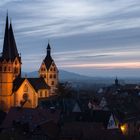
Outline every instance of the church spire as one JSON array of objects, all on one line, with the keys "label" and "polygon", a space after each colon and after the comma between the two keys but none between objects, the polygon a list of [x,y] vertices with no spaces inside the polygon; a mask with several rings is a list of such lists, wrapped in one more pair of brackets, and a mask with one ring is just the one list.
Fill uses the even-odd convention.
[{"label": "church spire", "polygon": [[52,57],[51,56],[51,48],[49,42],[48,43],[47,50],[47,54],[44,60],[44,62],[46,66],[47,69],[49,69],[53,61]]},{"label": "church spire", "polygon": [[17,48],[15,39],[12,26],[12,22],[10,21],[9,33],[10,39],[9,37],[11,51],[11,55],[14,60],[15,57],[19,57],[19,56]]},{"label": "church spire", "polygon": [[51,56],[51,48],[49,43],[48,41],[47,52],[47,56]]},{"label": "church spire", "polygon": [[9,24],[8,14],[7,12],[6,20],[5,31],[4,40],[3,49],[2,58],[8,60],[13,60],[17,57],[19,58],[18,50],[17,49],[14,35],[11,20],[10,23],[10,27]]},{"label": "church spire", "polygon": [[116,75],[115,84],[117,87],[119,84],[117,76]]},{"label": "church spire", "polygon": [[9,29],[9,25],[8,12],[6,18],[5,32],[4,38],[3,51],[2,57],[5,59],[10,59],[11,57],[10,49],[9,40],[9,31],[8,27]]}]

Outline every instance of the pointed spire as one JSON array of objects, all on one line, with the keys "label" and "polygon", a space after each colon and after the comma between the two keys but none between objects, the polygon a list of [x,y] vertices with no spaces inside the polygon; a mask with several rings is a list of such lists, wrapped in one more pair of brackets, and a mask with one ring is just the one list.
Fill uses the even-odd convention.
[{"label": "pointed spire", "polygon": [[9,26],[9,22],[8,15],[8,11],[7,13],[6,20],[5,31],[4,40],[3,49],[3,53],[2,57],[5,59],[10,59],[11,57],[10,49],[9,42],[9,28],[8,30]]},{"label": "pointed spire", "polygon": [[11,60],[13,61],[17,56],[19,58],[18,50],[17,49],[15,40],[13,31],[11,19],[10,20],[10,26],[9,26],[8,11],[7,13],[6,20],[5,31],[4,40],[3,47],[3,51],[2,58],[8,60],[8,61]]},{"label": "pointed spire", "polygon": [[12,26],[12,22],[10,20],[9,34],[10,47],[11,51],[11,56],[14,60],[15,57],[19,57],[18,51],[17,48],[15,39]]},{"label": "pointed spire", "polygon": [[118,79],[116,75],[115,84],[117,87],[119,83],[118,80]]},{"label": "pointed spire", "polygon": [[51,48],[49,43],[48,41],[47,51],[47,55],[50,56],[51,56]]},{"label": "pointed spire", "polygon": [[44,60],[44,62],[46,66],[47,69],[49,69],[53,61],[52,57],[51,56],[51,48],[49,42],[48,43],[47,50],[47,54]]}]

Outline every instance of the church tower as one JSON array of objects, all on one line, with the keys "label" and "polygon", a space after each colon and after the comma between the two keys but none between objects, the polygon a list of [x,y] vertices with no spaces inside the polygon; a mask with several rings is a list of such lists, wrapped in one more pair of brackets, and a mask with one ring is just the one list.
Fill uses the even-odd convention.
[{"label": "church tower", "polygon": [[50,96],[53,95],[57,94],[56,93],[56,91],[58,83],[58,70],[56,65],[54,61],[51,56],[51,48],[49,43],[48,42],[47,50],[47,54],[40,67],[39,72],[39,76],[44,78],[47,84],[51,87]]},{"label": "church tower", "polygon": [[0,56],[0,108],[5,111],[7,111],[12,105],[13,107],[14,101],[12,95],[13,84],[13,80],[21,76],[21,58],[18,52],[15,39],[14,36],[12,25],[11,21],[9,26],[9,24],[8,13],[6,19],[5,31],[3,47],[3,51]]}]

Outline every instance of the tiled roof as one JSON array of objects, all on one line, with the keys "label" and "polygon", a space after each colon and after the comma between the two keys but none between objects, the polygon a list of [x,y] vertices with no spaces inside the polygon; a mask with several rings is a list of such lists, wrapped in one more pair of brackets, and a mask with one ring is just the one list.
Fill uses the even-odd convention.
[{"label": "tiled roof", "polygon": [[47,55],[44,60],[45,65],[47,69],[48,71],[53,61],[52,57]]},{"label": "tiled roof", "polygon": [[37,92],[39,89],[49,89],[50,88],[47,84],[43,78],[27,78],[27,79]]},{"label": "tiled roof", "polygon": [[48,42],[47,50],[47,54],[44,60],[43,60],[46,66],[46,67],[48,71],[53,61],[52,57],[51,56],[51,48],[49,43]]},{"label": "tiled roof", "polygon": [[37,91],[40,89],[49,89],[50,88],[47,84],[43,78],[18,78],[14,80],[14,82],[13,91],[17,91],[25,79],[27,79],[34,89]]},{"label": "tiled roof", "polygon": [[60,115],[60,111],[59,110],[51,111],[50,109],[46,109],[36,108],[37,109],[30,108],[26,108],[12,107],[9,111],[4,121],[3,122],[1,127],[5,129],[12,128],[13,128],[13,124],[14,122],[25,123],[29,123],[29,125],[30,129],[34,129],[35,128],[39,125],[45,123],[49,121],[53,121],[54,123],[58,123]]},{"label": "tiled roof", "polygon": [[104,140],[102,139],[107,140],[122,140],[123,137],[121,133],[118,129],[110,130],[105,129],[101,126],[103,125],[99,123],[83,122],[68,122],[67,124],[66,122],[62,128],[61,135],[59,136],[63,139],[73,139],[90,140]]}]

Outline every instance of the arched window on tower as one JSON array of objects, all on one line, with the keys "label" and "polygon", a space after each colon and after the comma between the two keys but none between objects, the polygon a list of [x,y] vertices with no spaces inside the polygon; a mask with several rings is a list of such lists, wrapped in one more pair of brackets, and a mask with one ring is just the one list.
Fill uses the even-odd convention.
[{"label": "arched window on tower", "polygon": [[11,67],[9,65],[8,71],[10,72],[11,71]]},{"label": "arched window on tower", "polygon": [[14,69],[14,73],[18,73],[18,68],[15,67]]},{"label": "arched window on tower", "polygon": [[53,82],[52,80],[51,85],[54,85],[54,81]]},{"label": "arched window on tower", "polygon": [[5,65],[4,70],[5,71],[7,71],[7,67]]},{"label": "arched window on tower", "polygon": [[50,74],[50,78],[52,78],[52,74]]},{"label": "arched window on tower", "polygon": [[54,74],[53,78],[55,79],[56,78],[56,74]]}]

